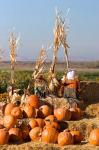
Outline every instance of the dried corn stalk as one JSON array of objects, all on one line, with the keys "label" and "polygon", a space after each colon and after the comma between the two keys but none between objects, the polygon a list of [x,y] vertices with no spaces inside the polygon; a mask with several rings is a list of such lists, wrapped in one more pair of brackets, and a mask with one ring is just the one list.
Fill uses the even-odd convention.
[{"label": "dried corn stalk", "polygon": [[43,73],[45,60],[46,60],[46,50],[42,47],[40,51],[38,59],[36,61],[35,67],[32,75],[32,79],[29,84],[27,90],[29,90],[33,81],[34,81],[38,78],[41,73]]},{"label": "dried corn stalk", "polygon": [[10,54],[10,58],[11,72],[11,83],[14,84],[14,71],[15,67],[16,55],[16,51],[15,50],[17,49],[19,41],[19,36],[17,39],[16,37],[12,31],[9,35],[9,42]]},{"label": "dried corn stalk", "polygon": [[52,70],[53,74],[55,71],[55,66],[57,62],[57,55],[59,47],[62,46],[64,49],[65,56],[67,67],[67,71],[69,66],[68,59],[68,55],[67,48],[69,48],[69,47],[66,40],[67,38],[67,33],[65,27],[65,19],[64,21],[58,12],[56,15],[56,19],[54,31],[54,40],[53,55],[53,59],[52,64],[50,70]]},{"label": "dried corn stalk", "polygon": [[46,59],[46,51],[43,47],[40,51],[40,53],[35,65],[34,71],[32,75],[33,78],[35,79],[43,72],[45,59]]},{"label": "dried corn stalk", "polygon": [[[58,89],[59,83],[55,76],[52,75],[49,85],[49,88],[50,92],[55,92],[55,90],[57,87]],[[55,94],[56,94],[57,93],[55,93]]]}]

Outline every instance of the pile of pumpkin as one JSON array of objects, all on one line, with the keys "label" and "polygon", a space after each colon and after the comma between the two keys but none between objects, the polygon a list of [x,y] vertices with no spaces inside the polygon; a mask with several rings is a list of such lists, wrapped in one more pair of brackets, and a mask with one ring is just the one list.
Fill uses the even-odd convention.
[{"label": "pile of pumpkin", "polygon": [[[51,106],[45,105],[40,106],[39,99],[36,95],[32,95],[27,98],[27,103],[23,106],[17,106],[11,103],[7,104],[3,112],[4,116],[0,120],[0,144],[16,143],[20,143],[30,141],[30,140],[34,142],[39,141],[49,143],[57,143],[61,146],[68,145],[72,144],[79,143],[83,140],[83,137],[80,131],[74,130],[65,130],[67,129],[63,127],[61,123],[69,120],[76,120],[80,118],[82,113],[80,108],[73,108],[69,109],[61,108],[53,109]],[[92,144],[96,144],[97,146],[97,143],[91,141],[93,141],[93,133],[91,133],[92,135],[90,135],[90,143]],[[99,143],[99,136],[98,138],[98,145]],[[95,130],[96,134],[98,133]],[[99,129],[97,129],[98,131],[99,133]]]}]

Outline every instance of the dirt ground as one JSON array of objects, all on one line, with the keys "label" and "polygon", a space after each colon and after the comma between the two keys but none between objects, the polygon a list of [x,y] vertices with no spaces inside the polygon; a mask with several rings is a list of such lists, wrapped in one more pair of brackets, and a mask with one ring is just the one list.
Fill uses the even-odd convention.
[{"label": "dirt ground", "polygon": [[[84,102],[82,109],[83,109],[84,113],[81,119],[76,121],[66,121],[65,123],[67,128],[72,129],[70,128],[75,128],[75,127],[81,131],[84,137],[84,141],[82,141],[82,143],[78,145],[70,145],[62,147],[58,146],[58,144],[49,144],[37,142],[30,142],[18,145],[8,145],[0,146],[0,150],[99,150],[99,146],[93,146],[88,144],[88,138],[91,131],[93,129],[97,127],[99,127],[99,83],[93,82],[82,82],[81,84],[82,90],[80,94]],[[47,103],[54,104],[56,108],[57,107],[61,106],[62,107],[67,106],[67,102],[66,99],[62,98],[57,98],[53,97],[52,99],[51,97],[41,102],[46,102]]]},{"label": "dirt ground", "polygon": [[[79,62],[70,62],[70,64],[69,62],[70,68],[72,68],[78,71],[93,72],[99,72],[99,63],[98,61],[94,62],[81,62],[77,61]],[[35,66],[35,62],[29,61],[31,62],[27,61],[17,61],[15,65],[15,70],[33,70],[33,69]],[[10,63],[6,61],[2,62],[4,61],[0,62],[0,70],[4,69],[5,71],[5,69],[9,70],[10,68]],[[56,64],[56,70],[59,71],[64,71],[66,68],[66,63],[65,63],[60,62]],[[45,70],[48,70],[50,68],[51,64],[51,62],[46,62],[45,65]]]}]

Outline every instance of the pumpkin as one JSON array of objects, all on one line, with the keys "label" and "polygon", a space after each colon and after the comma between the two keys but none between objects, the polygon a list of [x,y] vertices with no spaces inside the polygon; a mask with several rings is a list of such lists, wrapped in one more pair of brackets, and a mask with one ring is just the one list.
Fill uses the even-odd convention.
[{"label": "pumpkin", "polygon": [[15,106],[13,103],[8,103],[10,104],[7,104],[4,111],[4,115],[10,115],[12,110]]},{"label": "pumpkin", "polygon": [[9,129],[10,128],[14,127],[14,125],[15,125],[17,120],[16,119],[15,117],[11,115],[6,115],[8,116],[4,116],[4,126]]},{"label": "pumpkin", "polygon": [[49,125],[54,128],[59,129],[60,129],[60,124],[59,126],[58,122],[54,121],[45,121],[45,125],[49,126],[47,125]]},{"label": "pumpkin", "polygon": [[0,129],[0,145],[7,144],[8,144],[9,136],[9,132],[4,128],[5,129]]},{"label": "pumpkin", "polygon": [[61,146],[69,145],[73,144],[73,137],[71,133],[69,132],[63,131],[65,132],[60,132],[58,136],[58,144]]},{"label": "pumpkin", "polygon": [[59,130],[60,128],[60,124],[59,126],[58,122],[53,121],[52,123],[51,121],[51,126],[56,129]]},{"label": "pumpkin", "polygon": [[56,119],[54,115],[50,115],[46,117],[45,120],[46,123],[49,122],[55,121]]},{"label": "pumpkin", "polygon": [[22,112],[20,108],[21,107],[14,107],[11,112],[11,115],[17,118],[21,118],[22,114]]},{"label": "pumpkin", "polygon": [[36,112],[35,108],[29,105],[25,105],[23,109],[23,115],[25,118],[29,117],[27,118],[35,117],[36,113]]},{"label": "pumpkin", "polygon": [[22,133],[20,129],[18,128],[10,128],[9,131],[9,138],[10,142],[20,142],[21,144],[22,140]]},{"label": "pumpkin", "polygon": [[93,145],[99,146],[99,128],[95,128],[97,129],[92,130],[89,137],[89,142],[92,146]]},{"label": "pumpkin", "polygon": [[35,108],[39,108],[39,99],[37,95],[32,95],[27,98],[27,103],[31,106]]},{"label": "pumpkin", "polygon": [[57,119],[59,121],[67,120],[67,121],[71,119],[71,113],[69,109],[59,108],[54,110],[54,115]]},{"label": "pumpkin", "polygon": [[70,108],[71,114],[71,120],[77,120],[81,118],[82,112],[80,108]]},{"label": "pumpkin", "polygon": [[38,127],[36,127],[32,129],[29,133],[30,139],[33,141],[40,141],[41,139],[42,128]]},{"label": "pumpkin", "polygon": [[50,126],[58,130],[60,129],[60,124],[59,126],[58,122],[52,121],[54,122],[50,122],[46,124],[46,126]]},{"label": "pumpkin", "polygon": [[83,137],[80,131],[76,130],[72,131],[69,132],[72,134],[72,135],[74,139],[74,143],[80,143],[83,139]]},{"label": "pumpkin", "polygon": [[29,124],[32,129],[38,126],[38,124],[36,120],[35,119],[31,119],[29,122]]},{"label": "pumpkin", "polygon": [[50,126],[45,126],[43,132],[42,133],[41,140],[42,142],[51,143],[56,143],[57,142],[58,132],[56,129]]},{"label": "pumpkin", "polygon": [[52,111],[50,107],[46,105],[44,105],[40,107],[38,113],[38,117],[43,118],[47,117],[47,116],[51,115]]},{"label": "pumpkin", "polygon": [[45,125],[45,121],[43,119],[39,118],[35,119],[39,127],[43,128]]}]

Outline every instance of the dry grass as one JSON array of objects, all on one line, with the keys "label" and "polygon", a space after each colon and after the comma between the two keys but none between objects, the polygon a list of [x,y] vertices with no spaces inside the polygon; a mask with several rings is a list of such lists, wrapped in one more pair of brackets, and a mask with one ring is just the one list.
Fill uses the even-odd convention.
[{"label": "dry grass", "polygon": [[77,145],[66,145],[68,146],[61,147],[56,144],[49,144],[38,142],[30,142],[28,143],[27,143],[19,145],[8,145],[0,146],[0,150],[94,150],[92,149],[96,150],[99,150],[99,147],[98,146],[94,146],[87,144],[82,144],[84,143]]}]

